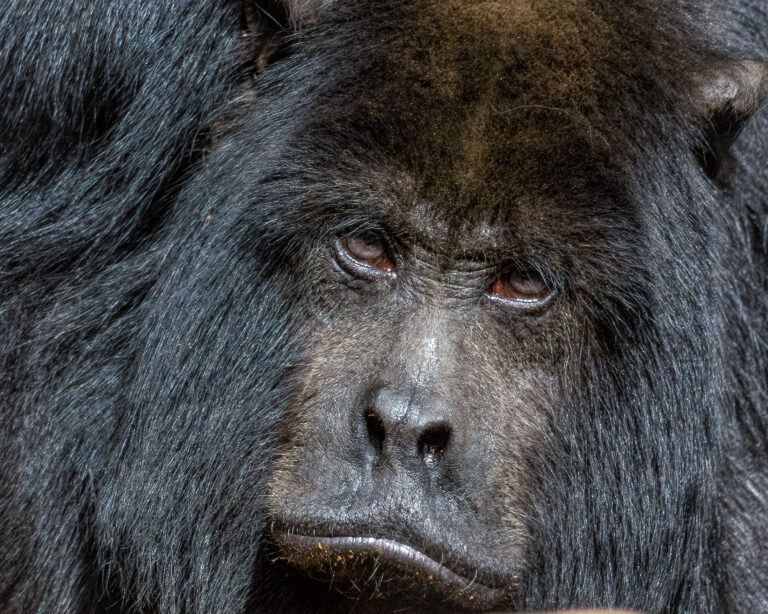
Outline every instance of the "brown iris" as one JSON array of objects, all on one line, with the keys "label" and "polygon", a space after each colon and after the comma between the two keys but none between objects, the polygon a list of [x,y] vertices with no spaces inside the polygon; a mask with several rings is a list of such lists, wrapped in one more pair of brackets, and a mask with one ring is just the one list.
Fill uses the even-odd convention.
[{"label": "brown iris", "polygon": [[341,240],[342,246],[349,257],[361,264],[383,271],[395,271],[395,264],[390,254],[387,242],[381,236],[374,232],[369,231],[365,231],[360,233],[348,236]]},{"label": "brown iris", "polygon": [[507,300],[536,303],[544,301],[551,295],[551,291],[539,274],[534,271],[524,270],[510,272],[501,277],[493,283],[489,291],[491,295]]}]

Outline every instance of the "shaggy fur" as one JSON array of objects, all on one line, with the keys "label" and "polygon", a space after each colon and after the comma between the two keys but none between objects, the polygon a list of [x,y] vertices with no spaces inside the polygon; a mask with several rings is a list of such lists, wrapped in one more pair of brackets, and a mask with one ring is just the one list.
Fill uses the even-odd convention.
[{"label": "shaggy fur", "polygon": [[[303,526],[376,531],[421,549],[458,572],[499,589],[498,611],[620,606],[650,612],[758,612],[768,609],[768,278],[768,112],[768,11],[761,0],[345,0],[309,2],[9,0],[0,21],[0,612],[316,613],[471,608],[415,583],[403,570],[347,569],[353,584],[329,591],[325,561],[281,551],[273,535],[276,518]],[[440,398],[454,437],[435,485],[393,461],[387,480],[353,488],[359,467],[348,419],[371,387],[400,385],[433,359],[440,366],[418,385]],[[337,238],[370,229],[386,235],[399,268],[390,281],[364,279],[339,265]],[[522,313],[483,294],[497,276],[522,263],[542,277],[555,297],[541,314]],[[437,339],[434,354],[423,354],[425,339]]]}]

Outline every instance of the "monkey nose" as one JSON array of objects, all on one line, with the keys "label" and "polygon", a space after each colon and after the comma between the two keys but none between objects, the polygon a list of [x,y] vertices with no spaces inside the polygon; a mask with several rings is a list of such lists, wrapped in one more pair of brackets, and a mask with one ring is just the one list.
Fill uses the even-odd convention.
[{"label": "monkey nose", "polygon": [[415,461],[431,466],[437,465],[449,449],[453,442],[455,426],[443,404],[432,395],[424,392],[405,391],[389,388],[381,388],[372,392],[363,407],[362,421],[367,439],[368,455],[375,462],[382,458],[410,465]]}]

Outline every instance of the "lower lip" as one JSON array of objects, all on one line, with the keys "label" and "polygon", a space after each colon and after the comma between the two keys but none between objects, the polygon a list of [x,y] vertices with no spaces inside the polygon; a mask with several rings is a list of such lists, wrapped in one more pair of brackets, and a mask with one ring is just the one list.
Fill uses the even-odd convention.
[{"label": "lower lip", "polygon": [[378,562],[390,564],[397,567],[441,593],[459,607],[475,610],[487,609],[497,604],[504,595],[504,591],[491,588],[459,575],[418,550],[394,540],[369,537],[317,537],[288,533],[281,533],[274,536],[289,560],[312,562],[321,560],[345,562],[362,556],[375,557]]}]

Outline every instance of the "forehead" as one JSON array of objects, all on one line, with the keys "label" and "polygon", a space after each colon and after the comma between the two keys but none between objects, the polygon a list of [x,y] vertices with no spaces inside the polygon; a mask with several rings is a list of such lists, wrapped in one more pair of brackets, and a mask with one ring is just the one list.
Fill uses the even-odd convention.
[{"label": "forehead", "polygon": [[390,206],[387,212],[409,220],[415,226],[429,223],[449,237],[458,230],[486,240],[498,228],[524,233],[531,223],[565,232],[607,202],[616,201],[623,172],[622,152],[639,124],[635,69],[643,63],[643,33],[654,29],[652,16],[625,10],[599,10],[602,3],[583,0],[416,0],[408,2],[353,3],[355,9],[339,4],[337,31],[345,33],[335,38],[324,31],[320,47],[331,49],[327,56],[335,58],[335,81],[320,97],[309,124],[310,143],[339,141],[338,150],[366,163],[380,177],[396,177],[411,206]]}]

